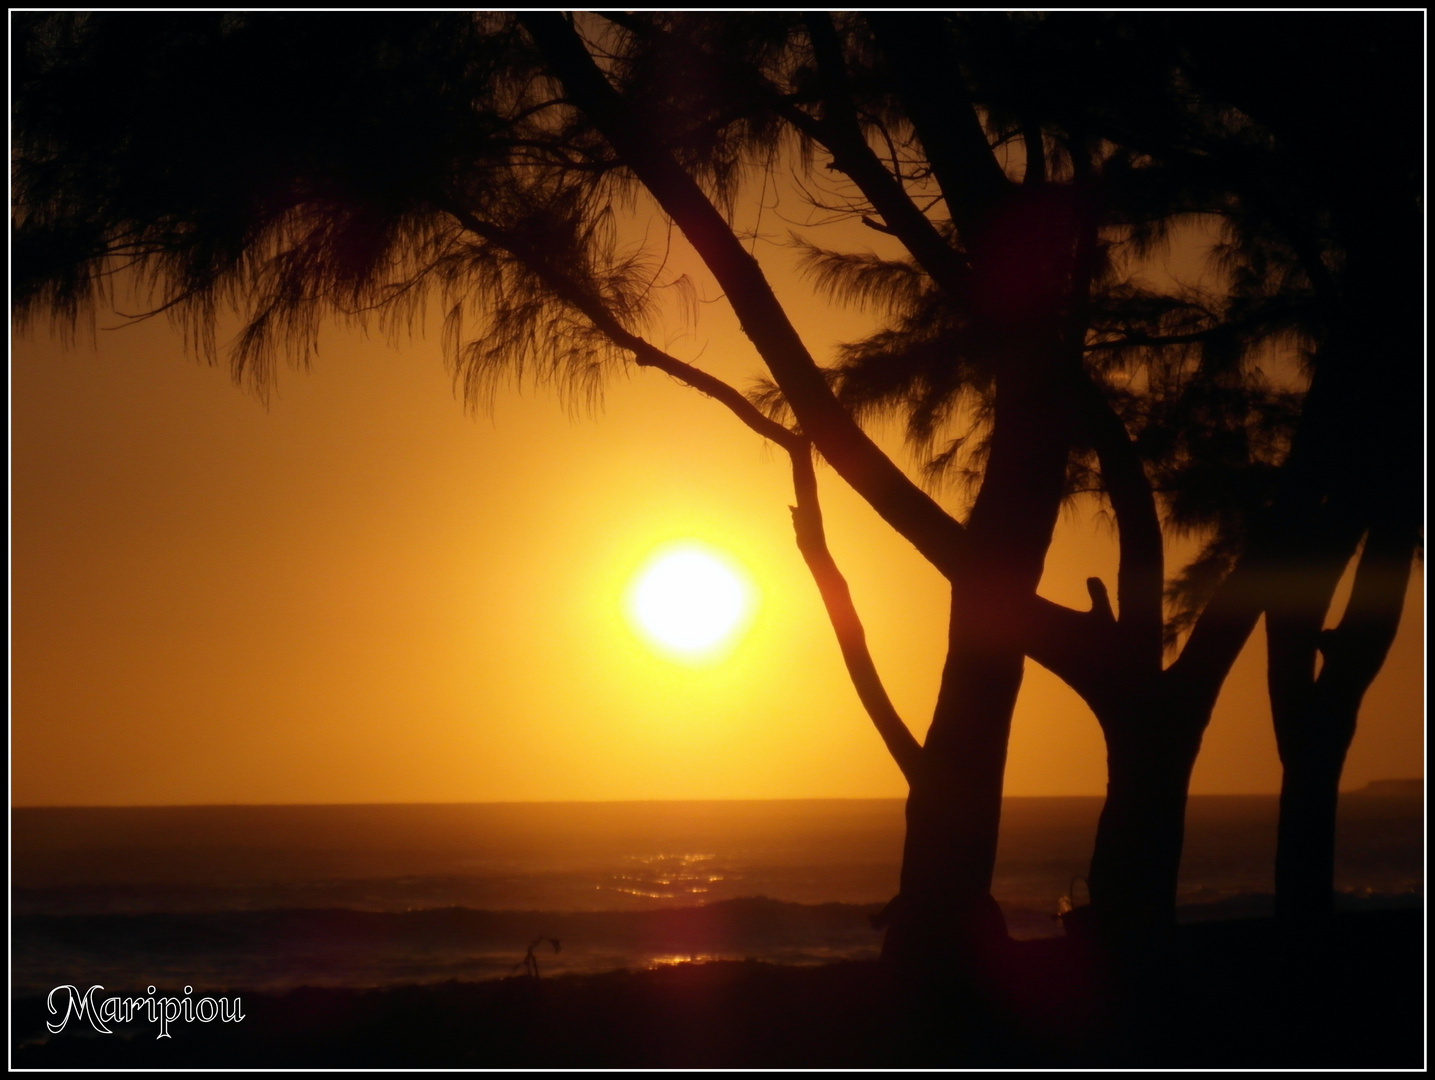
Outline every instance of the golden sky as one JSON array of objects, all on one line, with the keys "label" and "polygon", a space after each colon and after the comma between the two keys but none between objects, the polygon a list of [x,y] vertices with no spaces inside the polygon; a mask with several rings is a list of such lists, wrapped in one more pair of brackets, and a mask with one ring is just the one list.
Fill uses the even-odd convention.
[{"label": "golden sky", "polygon": [[[549,390],[500,393],[493,415],[469,416],[454,397],[435,335],[396,344],[337,329],[326,333],[313,371],[284,370],[269,406],[234,387],[226,372],[186,358],[180,336],[158,318],[64,347],[42,329],[14,341],[12,353],[12,805],[85,805],[901,796],[904,785],[851,690],[816,590],[791,540],[787,462],[713,402],[654,373],[616,374],[598,415],[573,417]],[[897,706],[919,735],[925,730],[943,654],[947,604],[942,579],[827,470],[820,471],[830,541],[865,621],[874,656]],[[723,662],[693,668],[658,654],[635,634],[624,614],[624,594],[647,556],[667,543],[690,538],[720,549],[745,569],[761,599],[748,629]],[[1012,795],[1099,794],[1104,790],[1103,744],[1094,718],[1061,682],[1030,662],[1011,741],[1006,790]],[[1343,786],[1423,773],[1423,573],[1417,572],[1393,654],[1366,699]],[[1228,681],[1194,772],[1193,793],[1275,792],[1280,772],[1264,692],[1263,640],[1259,630]],[[1048,561],[1044,594],[1084,608],[1086,575],[1115,578],[1114,537],[1085,507],[1065,515]],[[760,368],[722,305],[706,303],[692,332],[663,339],[672,351],[744,386]],[[803,299],[806,289],[778,272],[798,325],[818,357],[862,329],[861,317]]]}]

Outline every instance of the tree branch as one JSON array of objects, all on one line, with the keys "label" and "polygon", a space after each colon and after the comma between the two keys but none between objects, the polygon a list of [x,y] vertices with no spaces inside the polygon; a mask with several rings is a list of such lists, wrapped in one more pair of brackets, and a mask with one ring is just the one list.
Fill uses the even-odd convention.
[{"label": "tree branch", "polygon": [[894,708],[876,670],[866,643],[864,631],[850,594],[850,590],[827,547],[818,497],[816,478],[809,451],[804,447],[790,451],[797,504],[790,508],[798,547],[818,587],[835,633],[851,680],[868,714],[887,748],[910,785],[914,781],[922,762],[922,748]]},{"label": "tree branch", "polygon": [[601,300],[575,280],[555,269],[533,249],[506,230],[481,220],[463,208],[450,205],[447,210],[469,231],[515,256],[537,275],[554,294],[581,312],[616,345],[631,352],[640,366],[657,369],[689,385],[724,405],[752,430],[792,453],[801,450],[807,452],[806,440],[764,414],[736,389],[717,378],[664,352],[622,326]]},{"label": "tree branch", "polygon": [[1283,738],[1289,717],[1308,721],[1316,683],[1316,659],[1323,639],[1322,626],[1341,578],[1356,554],[1367,523],[1349,504],[1351,500],[1336,498],[1305,520],[1289,537],[1284,560],[1286,568],[1269,588],[1266,609],[1267,654],[1267,682],[1278,738]]},{"label": "tree branch", "polygon": [[[967,239],[974,236],[1011,185],[992,153],[974,106],[962,86],[958,63],[950,48],[947,26],[940,15],[923,13],[879,14],[872,11],[865,16],[888,60],[908,115],[920,139],[959,232]],[[945,76],[939,83],[936,72]]]},{"label": "tree branch", "polygon": [[1112,667],[1124,662],[1124,651],[1105,585],[1095,577],[1086,580],[1093,607],[1088,612],[1079,612],[1033,594],[1025,601],[1022,616],[1024,647],[1027,655],[1064,681],[1095,710],[1099,710],[1108,696],[1126,686],[1118,671],[1113,679]]},{"label": "tree branch", "polygon": [[1117,588],[1120,622],[1130,647],[1151,654],[1141,656],[1141,662],[1159,671],[1161,662],[1164,570],[1164,549],[1159,516],[1152,488],[1127,429],[1090,377],[1082,375],[1079,387],[1089,434],[1097,453],[1106,490],[1118,523],[1120,553]]},{"label": "tree branch", "polygon": [[783,113],[833,154],[833,165],[855,183],[885,222],[885,231],[899,238],[922,267],[952,299],[959,300],[968,294],[969,271],[964,261],[940,235],[930,220],[917,208],[897,178],[881,162],[864,137],[848,91],[845,63],[829,14],[815,13],[805,16],[816,59],[823,92],[823,118],[818,122],[795,108]]},{"label": "tree branch", "polygon": [[706,263],[791,406],[805,434],[845,480],[889,523],[945,575],[955,574],[965,537],[964,529],[877,447],[836,399],[819,368],[800,339],[758,265],[692,177],[684,171],[604,77],[576,33],[560,15],[527,12],[518,17],[563,84],[568,98],[591,120],[684,233]]},{"label": "tree branch", "polygon": [[1164,673],[1174,687],[1173,694],[1192,703],[1193,716],[1208,714],[1230,669],[1249,637],[1265,606],[1264,579],[1270,579],[1276,562],[1261,552],[1246,551],[1222,583],[1197,620],[1179,656]]},{"label": "tree branch", "polygon": [[1326,661],[1316,682],[1317,689],[1345,699],[1356,706],[1384,663],[1399,624],[1411,570],[1416,539],[1415,530],[1387,518],[1376,522],[1369,532],[1358,563],[1350,600],[1338,627],[1322,633],[1320,647]]}]

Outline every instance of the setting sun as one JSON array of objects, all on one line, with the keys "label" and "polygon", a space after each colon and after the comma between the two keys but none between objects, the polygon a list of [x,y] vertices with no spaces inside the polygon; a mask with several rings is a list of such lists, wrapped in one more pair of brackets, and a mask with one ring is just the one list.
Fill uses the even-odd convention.
[{"label": "setting sun", "polygon": [[646,640],[666,654],[689,660],[710,658],[725,645],[731,643],[743,628],[753,607],[753,591],[742,573],[725,556],[693,541],[667,547],[654,554],[636,577],[627,597],[628,617]]}]

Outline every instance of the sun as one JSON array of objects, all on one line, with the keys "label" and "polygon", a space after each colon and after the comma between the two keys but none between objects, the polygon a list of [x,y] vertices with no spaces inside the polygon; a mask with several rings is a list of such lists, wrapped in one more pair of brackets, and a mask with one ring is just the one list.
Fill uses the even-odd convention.
[{"label": "sun", "polygon": [[682,660],[710,660],[734,643],[748,622],[756,596],[742,571],[727,556],[693,540],[662,547],[650,557],[634,580],[627,597],[628,618],[644,638],[660,652]]}]

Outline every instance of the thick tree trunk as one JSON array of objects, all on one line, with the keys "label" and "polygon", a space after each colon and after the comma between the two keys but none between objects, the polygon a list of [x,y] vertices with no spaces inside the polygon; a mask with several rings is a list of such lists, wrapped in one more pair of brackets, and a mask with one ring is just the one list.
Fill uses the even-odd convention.
[{"label": "thick tree trunk", "polygon": [[923,752],[923,766],[911,784],[906,809],[906,832],[899,898],[893,903],[883,958],[913,972],[957,966],[978,972],[986,967],[1006,940],[1005,922],[991,892],[1001,814],[1005,761],[1013,707],[1022,679],[1024,659],[1018,648],[986,646],[971,628],[974,613],[954,599],[951,642],[934,719]]},{"label": "thick tree trunk", "polygon": [[[893,906],[883,957],[909,970],[954,965],[979,974],[1007,941],[1004,921],[991,892],[1001,814],[1005,764],[1013,710],[1022,681],[1025,659],[1019,612],[1036,589],[1059,509],[1067,454],[1069,426],[1062,419],[1060,391],[1053,378],[1039,382],[1020,369],[999,386],[991,452],[984,481],[969,522],[968,563],[953,578],[948,651],[933,721],[923,746],[922,765],[911,780],[900,894]],[[1026,357],[1052,356],[1057,347],[1050,338],[1032,343]]]},{"label": "thick tree trunk", "polygon": [[[1339,782],[1349,740],[1333,736],[1309,740],[1302,752],[1284,754],[1275,876],[1277,918],[1296,929],[1318,925],[1329,919],[1334,911],[1334,862]],[[1356,717],[1352,714],[1329,727],[1346,727],[1353,734]]]},{"label": "thick tree trunk", "polygon": [[1089,879],[1096,930],[1103,942],[1120,952],[1155,948],[1165,941],[1174,927],[1177,887],[1184,837],[1184,821],[1190,777],[1208,716],[1191,716],[1181,706],[1162,708],[1159,696],[1153,709],[1132,708],[1130,715],[1104,718],[1108,753],[1108,793],[1099,822]]}]

